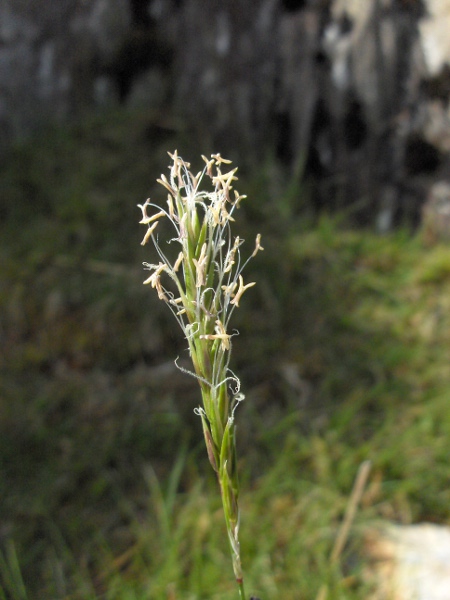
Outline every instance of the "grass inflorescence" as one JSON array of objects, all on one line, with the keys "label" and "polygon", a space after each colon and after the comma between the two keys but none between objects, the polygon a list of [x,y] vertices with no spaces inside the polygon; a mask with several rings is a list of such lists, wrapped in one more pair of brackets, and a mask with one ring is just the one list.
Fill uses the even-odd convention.
[{"label": "grass inflorescence", "polygon": [[[230,223],[235,220],[233,215],[245,196],[240,195],[231,185],[236,179],[236,168],[222,173],[223,165],[228,166],[231,162],[216,154],[209,159],[204,156],[205,168],[195,176],[190,170],[190,165],[175,153],[170,155],[173,161],[169,181],[164,174],[158,181],[168,192],[167,208],[162,208],[148,200],[141,206],[142,216],[140,223],[148,227],[141,245],[152,239],[160,261],[156,264],[143,263],[152,273],[144,282],[157,290],[158,297],[170,307],[187,340],[195,376],[200,386],[203,405],[195,410],[201,419],[208,457],[211,465],[218,477],[227,531],[231,549],[233,567],[241,598],[245,599],[239,537],[240,514],[239,509],[239,484],[236,459],[235,412],[238,405],[244,398],[239,379],[229,366],[232,346],[231,338],[238,332],[231,332],[230,320],[243,295],[255,282],[244,284],[242,273],[248,261],[242,262],[240,248],[244,241],[238,236],[232,236]],[[167,256],[155,231],[161,219],[169,220],[176,236],[165,241],[178,243],[181,248],[175,260],[171,261]],[[212,180],[212,191],[202,189],[204,178]],[[262,249],[258,233],[252,257]],[[173,285],[174,291],[165,286],[161,279],[165,276]],[[148,209],[156,209],[156,213],[148,215]]]}]

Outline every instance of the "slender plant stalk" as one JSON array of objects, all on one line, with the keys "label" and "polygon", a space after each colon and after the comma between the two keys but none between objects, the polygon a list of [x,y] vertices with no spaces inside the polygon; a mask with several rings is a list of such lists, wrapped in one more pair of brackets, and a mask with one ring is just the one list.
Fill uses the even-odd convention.
[{"label": "slender plant stalk", "polygon": [[[162,207],[147,200],[142,206],[142,224],[147,226],[142,246],[151,239],[159,257],[158,264],[144,263],[144,267],[153,273],[143,282],[155,288],[160,299],[168,305],[184,332],[193,366],[193,372],[180,368],[198,380],[203,404],[194,411],[200,417],[209,460],[218,477],[234,572],[241,600],[245,598],[239,541],[239,486],[236,456],[235,410],[244,397],[240,390],[240,381],[229,366],[233,335],[238,334],[235,330],[230,333],[230,319],[246,290],[253,286],[254,282],[244,284],[242,272],[248,261],[262,249],[258,233],[253,253],[244,263],[241,259],[240,248],[244,241],[238,236],[232,237],[230,224],[234,220],[233,215],[244,198],[231,186],[236,179],[236,168],[222,173],[223,166],[231,163],[215,153],[210,159],[203,156],[205,167],[197,175],[193,175],[188,164],[175,152],[170,155],[172,162],[169,179],[163,175],[157,180],[168,192],[167,207]],[[162,248],[156,231],[160,220],[168,220],[176,233],[166,241],[179,243],[180,251],[176,257],[169,259]],[[210,181],[211,191],[201,190],[205,179]],[[148,208],[156,212],[148,215]]]}]

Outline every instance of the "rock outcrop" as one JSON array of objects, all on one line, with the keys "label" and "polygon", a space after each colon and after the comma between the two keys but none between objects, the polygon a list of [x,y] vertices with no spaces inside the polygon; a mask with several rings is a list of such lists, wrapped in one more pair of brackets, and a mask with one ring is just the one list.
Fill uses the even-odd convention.
[{"label": "rock outcrop", "polygon": [[106,67],[115,55],[131,25],[131,19],[127,0],[60,0],[53,2],[42,0],[0,0],[0,148],[5,148],[10,141],[26,136],[40,125],[53,121],[64,121],[76,114],[95,105],[111,101],[112,85],[106,73]]},{"label": "rock outcrop", "polygon": [[283,176],[313,175],[316,183],[314,197],[317,204],[337,208],[350,207],[358,220],[374,222],[382,232],[401,220],[415,224],[430,187],[437,179],[445,181],[450,177],[450,46],[447,33],[450,26],[450,8],[445,0],[239,0],[224,3],[217,0],[59,0],[57,4],[36,0],[2,0],[0,7],[0,135],[4,142],[22,136],[45,120],[66,120],[86,109],[114,102],[174,112],[201,143],[203,151],[218,150],[254,167],[268,157],[275,157],[283,170]]},{"label": "rock outcrop", "polygon": [[366,537],[366,556],[368,560],[366,570],[366,578],[372,583],[374,590],[369,600],[445,600],[449,599],[450,581],[450,528],[428,523],[406,526],[390,525],[381,529],[369,531]]}]

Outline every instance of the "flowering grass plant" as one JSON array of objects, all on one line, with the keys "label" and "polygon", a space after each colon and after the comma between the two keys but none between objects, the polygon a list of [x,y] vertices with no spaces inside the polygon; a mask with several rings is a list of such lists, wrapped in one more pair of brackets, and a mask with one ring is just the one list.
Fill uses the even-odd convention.
[{"label": "flowering grass plant", "polygon": [[[242,261],[240,250],[244,240],[231,234],[231,226],[235,213],[244,197],[233,188],[237,169],[226,170],[231,162],[216,154],[209,159],[203,156],[205,167],[195,176],[190,170],[190,165],[175,153],[170,155],[172,162],[169,179],[162,175],[158,181],[168,192],[167,207],[163,208],[149,200],[139,206],[142,211],[141,224],[148,226],[141,245],[152,240],[159,258],[159,263],[144,263],[144,267],[152,273],[144,282],[156,289],[159,298],[169,306],[184,333],[193,365],[193,372],[182,369],[196,378],[201,388],[202,406],[194,410],[200,416],[209,460],[218,477],[234,572],[241,600],[245,598],[239,541],[239,485],[236,461],[235,410],[244,397],[240,389],[240,381],[229,365],[233,338],[238,332],[230,329],[230,320],[244,293],[256,282],[244,283],[242,272],[248,261],[262,249],[258,233],[253,252],[247,260]],[[161,245],[157,231],[160,220],[168,220],[176,234],[166,242],[179,244],[179,253],[173,260],[169,259]],[[202,190],[204,179],[210,180],[211,191]]]}]

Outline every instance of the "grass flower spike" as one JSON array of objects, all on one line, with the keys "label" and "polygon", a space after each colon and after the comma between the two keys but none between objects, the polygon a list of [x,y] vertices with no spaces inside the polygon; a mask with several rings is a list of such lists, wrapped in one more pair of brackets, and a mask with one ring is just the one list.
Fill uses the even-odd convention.
[{"label": "grass flower spike", "polygon": [[[246,261],[242,261],[240,249],[244,241],[238,236],[233,238],[230,225],[234,214],[244,196],[240,196],[232,187],[237,169],[228,170],[230,162],[216,153],[209,159],[203,156],[205,167],[195,176],[190,170],[190,165],[175,153],[170,155],[172,162],[169,179],[162,175],[158,181],[168,192],[167,209],[148,201],[139,206],[142,211],[142,223],[148,227],[142,242],[143,246],[152,240],[159,258],[158,264],[144,263],[144,267],[152,273],[144,282],[155,288],[160,299],[168,304],[184,333],[193,365],[193,373],[201,386],[202,406],[195,409],[201,420],[209,460],[218,477],[235,575],[241,599],[245,598],[239,543],[239,486],[236,462],[235,429],[235,409],[244,398],[240,390],[240,382],[229,366],[233,336],[238,333],[230,328],[230,319],[245,293],[255,282],[244,283],[242,272],[248,261],[262,248],[260,234],[256,239],[254,251]],[[157,231],[160,220],[167,220],[173,228],[174,236],[166,241],[179,243],[181,250],[173,262],[168,258],[160,243]],[[205,179],[210,181],[211,191],[203,191],[202,186]],[[152,210],[156,210],[155,214],[147,214]]]}]

